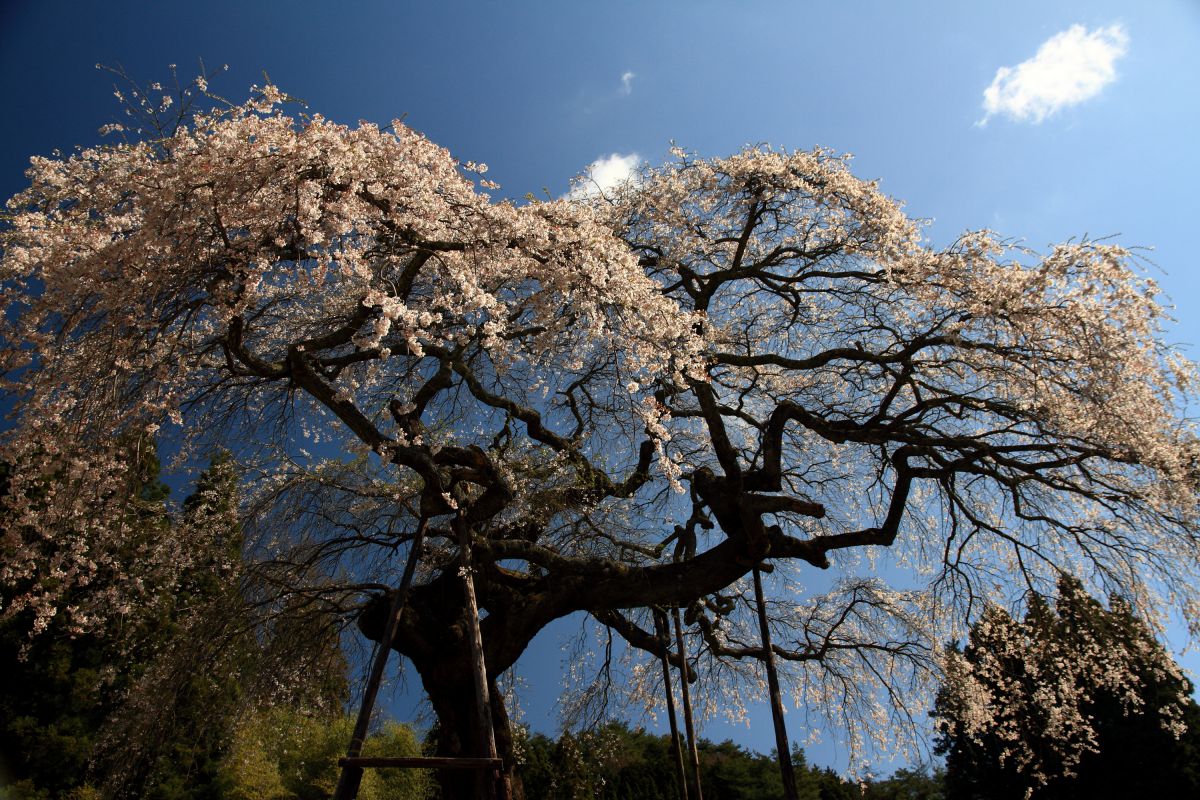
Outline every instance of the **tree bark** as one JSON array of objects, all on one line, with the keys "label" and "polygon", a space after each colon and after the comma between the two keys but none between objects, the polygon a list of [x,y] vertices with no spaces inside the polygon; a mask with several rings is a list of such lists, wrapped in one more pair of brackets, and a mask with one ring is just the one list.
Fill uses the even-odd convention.
[{"label": "tree bark", "polygon": [[[487,669],[486,690],[490,715],[480,714],[475,677],[476,653],[471,645],[472,633],[464,584],[453,570],[447,570],[432,582],[415,588],[405,606],[394,648],[410,659],[429,698],[437,721],[435,731],[437,756],[448,757],[490,757],[483,743],[494,737],[495,753],[504,763],[505,770],[497,782],[491,771],[440,770],[435,773],[444,800],[480,800],[494,790],[499,798],[519,800],[524,795],[513,770],[515,755],[513,737],[503,699],[495,684],[496,676],[509,668],[515,657],[505,648],[493,654],[487,644],[507,637],[488,635],[486,623],[481,632]],[[383,595],[367,606],[359,618],[359,627],[369,639],[379,641],[391,598]],[[487,777],[487,785],[479,782],[480,777]]]},{"label": "tree bark", "polygon": [[[461,658],[456,665],[448,661],[433,675],[422,674],[422,682],[436,716],[436,753],[444,757],[467,757],[484,756],[479,744],[490,731],[481,730],[479,713],[474,700],[473,679],[469,671],[469,661]],[[515,757],[513,738],[502,696],[496,689],[494,681],[489,678],[490,712],[495,732],[496,755],[504,762],[504,772],[497,777],[491,770],[439,770],[434,774],[441,790],[442,800],[476,800],[494,795],[502,800],[523,800],[523,791],[512,767]]]},{"label": "tree bark", "polygon": [[[628,566],[615,562],[561,556],[531,541],[514,538],[477,537],[470,542],[477,605],[488,612],[482,620],[473,615],[457,569],[446,564],[432,580],[413,589],[403,611],[393,648],[413,662],[438,718],[437,755],[488,757],[483,741],[488,725],[479,722],[473,674],[472,640],[478,635],[487,669],[487,689],[494,722],[497,755],[504,761],[506,771],[497,790],[504,796],[521,797],[521,788],[515,773],[513,742],[502,700],[495,692],[494,681],[514,664],[539,631],[555,619],[583,610],[602,618],[606,611],[658,605],[679,606],[725,587],[749,571],[759,559],[755,555],[780,535],[776,527],[767,528],[755,514],[734,513],[740,496],[709,473],[703,481],[725,524],[728,538],[704,552],[677,563]],[[472,775],[443,769],[438,776],[445,800],[487,797],[481,787],[473,788]],[[359,626],[367,637],[378,642],[383,636],[390,594],[370,602],[359,617]],[[647,649],[661,656],[672,651],[666,619],[661,632],[638,637],[638,631],[621,632],[651,642]],[[512,558],[538,564],[542,571],[518,572],[504,569],[499,563]],[[462,540],[458,530],[441,532],[443,538]]]}]

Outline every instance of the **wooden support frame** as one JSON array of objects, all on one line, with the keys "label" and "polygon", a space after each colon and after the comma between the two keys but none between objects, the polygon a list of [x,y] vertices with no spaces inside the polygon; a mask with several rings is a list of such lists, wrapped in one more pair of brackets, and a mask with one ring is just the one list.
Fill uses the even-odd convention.
[{"label": "wooden support frame", "polygon": [[694,726],[687,672],[687,653],[683,638],[681,618],[679,608],[672,606],[672,613],[676,642],[680,659],[679,671],[682,703],[684,711],[685,728],[693,776],[696,799],[703,800],[699,759]]},{"label": "wooden support frame", "polygon": [[497,767],[491,770],[490,781],[483,775],[477,784],[477,795],[488,800],[510,797],[511,792],[497,749],[491,713],[490,698],[474,584],[469,525],[461,515],[456,515],[452,524],[458,538],[460,549],[460,571],[463,577],[463,585],[469,641],[472,657],[477,719],[482,741],[478,743],[486,756],[480,761],[495,762]]},{"label": "wooden support frame", "polygon": [[[359,757],[366,737],[374,704],[388,657],[420,556],[428,526],[428,519],[422,518],[415,533],[400,585],[392,601],[384,632],[373,660],[362,702],[345,760],[353,761]],[[342,764],[340,760],[341,773],[333,796],[334,800],[356,800],[362,776],[362,767],[352,764]]]},{"label": "wooden support frame", "polygon": [[679,781],[679,791],[681,800],[688,800],[688,792],[682,745],[677,723],[674,699],[671,683],[671,673],[668,655],[670,651],[670,642],[665,611],[659,608],[654,608],[653,613],[657,638],[662,648],[661,664],[668,717],[676,760],[677,777]]},{"label": "wooden support frame", "polygon": [[488,770],[493,779],[480,781],[479,796],[488,800],[511,797],[502,759],[498,758],[490,711],[490,703],[471,563],[470,532],[461,517],[455,517],[454,526],[459,538],[463,585],[477,701],[484,741],[480,743],[487,757],[362,757],[361,752],[385,667],[424,544],[429,520],[422,518],[414,535],[411,549],[400,584],[390,606],[384,632],[374,657],[347,755],[337,760],[341,772],[332,800],[356,800],[364,768],[402,768]]}]

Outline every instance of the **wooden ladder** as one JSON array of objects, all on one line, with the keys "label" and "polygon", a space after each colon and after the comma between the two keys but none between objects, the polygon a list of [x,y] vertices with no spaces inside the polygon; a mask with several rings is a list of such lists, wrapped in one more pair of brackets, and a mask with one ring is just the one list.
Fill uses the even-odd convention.
[{"label": "wooden ladder", "polygon": [[402,768],[491,770],[493,779],[486,782],[484,798],[497,798],[497,791],[504,765],[497,752],[490,711],[490,701],[471,563],[469,527],[460,518],[456,518],[453,525],[458,535],[477,708],[479,729],[485,732],[482,743],[486,757],[365,757],[361,754],[384,670],[407,598],[424,543],[428,522],[423,517],[416,531],[400,585],[392,600],[383,635],[374,656],[352,738],[345,757],[339,758],[338,765],[342,769],[332,800],[356,800],[364,768]]}]

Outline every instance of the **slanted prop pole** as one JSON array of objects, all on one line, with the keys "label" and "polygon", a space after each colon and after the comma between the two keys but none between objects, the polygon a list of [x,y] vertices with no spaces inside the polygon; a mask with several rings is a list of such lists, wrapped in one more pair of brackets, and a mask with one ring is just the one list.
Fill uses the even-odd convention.
[{"label": "slanted prop pole", "polygon": [[[477,711],[477,725],[482,734],[479,744],[487,759],[498,759],[497,750],[491,716],[490,699],[474,583],[469,524],[460,514],[453,523],[459,542],[461,558],[460,570],[462,574],[469,642],[471,652]],[[491,800],[503,800],[510,795],[507,778],[503,770],[480,772],[481,796]]]},{"label": "slanted prop pole", "polygon": [[662,649],[661,654],[661,663],[668,716],[676,760],[677,775],[679,782],[679,791],[681,800],[688,800],[688,791],[682,746],[677,724],[674,697],[672,689],[668,654],[670,650],[670,641],[665,612],[658,608],[654,608],[653,612],[657,637]]},{"label": "slanted prop pole", "polygon": [[[346,758],[359,759],[367,733],[374,704],[391,647],[423,547],[428,521],[422,517],[415,533],[401,582],[392,600],[384,631],[373,660],[362,702]],[[332,800],[356,800],[362,777],[362,766],[343,764]]]},{"label": "slanted prop pole", "polygon": [[698,752],[694,727],[687,672],[687,658],[682,631],[682,624],[678,607],[672,606],[672,612],[675,634],[680,660],[680,682],[686,734],[694,780],[695,792],[697,800],[703,800]]},{"label": "slanted prop pole", "polygon": [[781,694],[763,592],[760,567],[756,566],[753,570],[754,588],[764,656],[763,660],[767,673],[778,758],[786,800],[797,800],[797,792],[793,767],[790,756],[790,749],[784,720]]}]

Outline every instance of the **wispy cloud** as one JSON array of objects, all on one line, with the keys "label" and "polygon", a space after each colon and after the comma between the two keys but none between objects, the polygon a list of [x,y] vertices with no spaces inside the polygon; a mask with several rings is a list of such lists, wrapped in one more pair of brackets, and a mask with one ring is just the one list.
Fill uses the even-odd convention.
[{"label": "wispy cloud", "polygon": [[638,168],[643,161],[637,153],[622,154],[614,153],[599,158],[589,164],[582,174],[572,182],[572,189],[564,196],[570,199],[582,199],[608,194],[623,184],[638,182]]},{"label": "wispy cloud", "polygon": [[626,71],[622,73],[620,80],[621,82],[620,94],[623,96],[629,96],[632,92],[632,83],[636,75],[633,71]]},{"label": "wispy cloud", "polygon": [[1082,102],[1095,96],[1116,78],[1116,61],[1127,52],[1128,36],[1120,23],[1090,31],[1081,25],[1075,25],[1055,35],[1041,45],[1034,57],[1015,66],[999,68],[991,84],[984,92],[983,104],[986,114],[978,123],[983,126],[992,116],[1005,115],[1017,121],[1038,123],[1062,109]]}]

